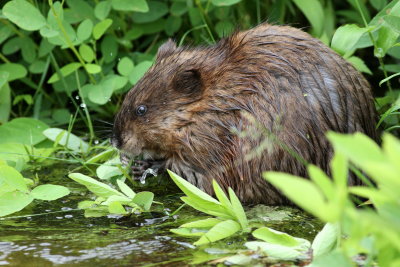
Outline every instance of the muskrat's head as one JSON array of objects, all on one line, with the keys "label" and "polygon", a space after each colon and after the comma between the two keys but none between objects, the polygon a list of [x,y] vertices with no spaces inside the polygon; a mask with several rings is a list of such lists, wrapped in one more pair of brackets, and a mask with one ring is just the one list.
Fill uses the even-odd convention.
[{"label": "muskrat's head", "polygon": [[170,157],[172,153],[177,153],[180,145],[179,141],[187,134],[186,128],[195,122],[192,114],[201,108],[202,101],[207,94],[205,89],[209,83],[206,79],[208,70],[204,65],[206,55],[203,49],[193,49],[177,48],[174,42],[170,40],[159,48],[157,55],[156,62],[136,85],[127,93],[120,110],[115,118],[111,143],[131,157],[142,155],[144,159],[164,159]]}]

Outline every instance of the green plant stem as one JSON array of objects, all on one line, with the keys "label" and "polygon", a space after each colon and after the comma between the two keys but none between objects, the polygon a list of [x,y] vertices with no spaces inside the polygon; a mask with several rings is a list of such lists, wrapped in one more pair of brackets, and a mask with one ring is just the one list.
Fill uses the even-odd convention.
[{"label": "green plant stem", "polygon": [[62,24],[62,22],[58,16],[58,15],[55,10],[53,4],[53,0],[48,0],[52,11],[55,18],[60,29],[61,30],[66,41],[68,46],[73,52],[83,67],[87,73],[90,79],[93,84],[96,84],[96,80],[94,78],[88,71],[86,68],[86,65],[84,61],[81,57],[79,53],[76,49],[69,37],[65,29]]},{"label": "green plant stem", "polygon": [[6,58],[1,52],[0,54],[0,59],[2,60],[6,63],[11,63],[11,61]]},{"label": "green plant stem", "polygon": [[[354,1],[356,2],[357,8],[361,16],[365,27],[368,27],[368,24],[365,17],[364,13],[363,13],[360,5],[359,0]],[[384,74],[386,80],[388,77],[388,75],[386,70],[385,65],[382,58],[381,57],[377,57],[381,68]],[[370,39],[373,44],[375,50],[377,50],[378,49],[377,44],[371,32],[369,30],[368,33]],[[386,82],[387,85],[390,92],[393,92],[392,87],[390,82],[389,79]]]},{"label": "green plant stem", "polygon": [[216,43],[213,33],[213,32],[210,27],[210,25],[212,25],[211,21],[210,21],[206,12],[204,9],[200,0],[195,0],[196,5],[200,11],[201,12],[201,16],[203,21],[206,26],[206,29],[213,43]]},{"label": "green plant stem", "polygon": [[86,116],[87,124],[89,131],[90,138],[89,139],[89,147],[93,146],[92,145],[93,140],[95,136],[94,133],[93,126],[89,111],[82,93],[81,85],[79,79],[78,73],[79,72],[75,71],[75,75],[78,87],[78,92],[81,99],[82,103],[84,106],[84,112]]}]

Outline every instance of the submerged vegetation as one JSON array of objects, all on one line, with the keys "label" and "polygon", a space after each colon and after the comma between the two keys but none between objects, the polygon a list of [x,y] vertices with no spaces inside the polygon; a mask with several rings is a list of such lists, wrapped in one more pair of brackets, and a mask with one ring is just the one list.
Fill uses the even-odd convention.
[{"label": "submerged vegetation", "polygon": [[[57,200],[76,193],[68,186],[72,180],[88,188],[76,208],[83,210],[86,217],[123,216],[131,218],[157,210],[172,221],[180,214],[182,206],[172,211],[159,201],[155,192],[143,191],[140,183],[130,176],[128,167],[122,165],[117,151],[111,147],[108,140],[112,126],[109,122],[121,104],[124,95],[142,76],[151,65],[158,48],[169,37],[177,38],[179,44],[211,44],[238,28],[247,29],[264,21],[301,27],[328,45],[366,75],[374,89],[376,104],[380,117],[376,127],[382,132],[382,144],[378,145],[362,134],[345,135],[333,133],[327,135],[336,152],[331,162],[331,178],[316,166],[308,164],[309,180],[282,173],[267,172],[263,176],[297,205],[326,224],[312,242],[268,227],[261,223],[248,219],[249,209],[243,207],[232,190],[225,192],[214,182],[216,200],[170,171],[169,176],[185,194],[181,199],[183,204],[200,211],[202,215],[194,216],[177,228],[170,227],[171,234],[187,237],[196,246],[207,249],[211,242],[242,237],[247,241],[240,240],[241,247],[224,252],[222,256],[204,257],[191,263],[203,263],[212,260],[212,264],[260,265],[283,260],[309,266],[350,266],[359,265],[400,266],[400,143],[400,101],[399,88],[400,66],[400,0],[352,0],[344,1],[322,0],[176,0],[164,1],[142,0],[110,0],[94,1],[72,0],[58,1],[12,0],[1,2],[0,26],[0,205],[0,224],[36,202]],[[69,182],[53,184],[51,180],[44,182],[35,167],[52,165],[55,161],[76,166],[70,173],[63,173],[70,178]],[[351,170],[368,186],[347,187],[346,180]]]}]

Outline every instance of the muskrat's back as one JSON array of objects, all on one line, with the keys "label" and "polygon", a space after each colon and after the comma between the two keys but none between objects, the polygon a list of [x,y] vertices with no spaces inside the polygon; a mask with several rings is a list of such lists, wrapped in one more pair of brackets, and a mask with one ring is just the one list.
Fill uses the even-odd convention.
[{"label": "muskrat's back", "polygon": [[[223,188],[232,187],[242,201],[254,203],[285,204],[289,201],[262,178],[262,173],[268,170],[288,172],[296,175],[307,176],[304,165],[292,155],[295,154],[329,172],[328,164],[333,152],[325,137],[325,132],[329,130],[344,133],[360,131],[376,139],[375,124],[376,116],[369,84],[358,71],[324,44],[306,33],[291,27],[263,24],[253,29],[236,33],[213,46],[196,48],[177,47],[171,40],[160,48],[156,62],[137,85],[129,92],[115,121],[113,143],[132,156],[143,155],[148,159],[159,159],[165,161],[165,166],[207,192],[212,193],[211,180],[215,179]],[[139,107],[146,108],[145,115],[137,112]],[[349,184],[357,184],[357,180],[350,176]]]}]

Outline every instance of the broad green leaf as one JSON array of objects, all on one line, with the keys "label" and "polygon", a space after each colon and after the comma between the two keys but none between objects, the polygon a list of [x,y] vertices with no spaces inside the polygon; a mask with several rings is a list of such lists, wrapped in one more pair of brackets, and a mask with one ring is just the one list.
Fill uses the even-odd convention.
[{"label": "broad green leaf", "polygon": [[0,143],[19,143],[29,145],[34,145],[46,139],[42,132],[48,128],[46,124],[41,121],[35,119],[29,118],[24,118],[22,117],[14,119],[6,124],[0,125]]},{"label": "broad green leaf", "polygon": [[13,167],[19,171],[20,171],[26,167],[26,163],[29,159],[29,155],[27,153],[30,153],[30,151],[28,152],[26,146],[20,143],[0,143],[0,160],[3,160],[7,162],[7,164]]},{"label": "broad green leaf", "polygon": [[143,208],[144,211],[149,211],[153,201],[154,196],[155,195],[151,192],[142,191],[142,192],[137,193],[132,200],[133,202],[142,208]]},{"label": "broad green leaf", "polygon": [[197,229],[185,228],[179,228],[175,229],[170,229],[171,232],[176,234],[179,235],[189,237],[199,237],[203,236],[206,232],[206,230]]},{"label": "broad green leaf", "polygon": [[220,240],[233,235],[241,229],[240,224],[232,220],[226,220],[219,223],[214,226],[197,241],[192,244],[197,245],[202,245],[210,243],[216,241]]},{"label": "broad green leaf", "polygon": [[[324,198],[320,190],[311,182],[306,179],[283,173],[273,172],[267,172],[262,175],[266,180],[279,189],[291,200],[296,204],[308,212],[320,218],[325,221],[333,221],[337,219],[336,216],[338,214],[332,214],[329,210],[326,203]],[[305,191],[308,194],[304,194]]]},{"label": "broad green leaf", "polygon": [[85,44],[82,44],[79,48],[79,52],[81,56],[85,61],[90,63],[91,62],[94,60],[95,56],[95,55],[91,47]]},{"label": "broad green leaf", "polygon": [[179,17],[186,13],[188,10],[188,5],[186,3],[182,2],[174,1],[171,6],[170,9],[171,14],[174,16]]},{"label": "broad green leaf", "polygon": [[339,27],[336,31],[332,39],[331,45],[332,49],[333,49],[341,55],[346,58],[350,56],[355,51],[355,46],[364,33],[365,33],[370,29],[366,28],[361,28],[354,24],[346,24],[346,25]]},{"label": "broad green leaf", "polygon": [[29,71],[32,73],[36,74],[40,74],[44,72],[46,67],[46,62],[45,62],[41,60],[35,60],[29,67]]},{"label": "broad green leaf", "polygon": [[127,57],[123,57],[119,62],[117,66],[117,69],[119,73],[123,76],[129,76],[132,71],[133,71],[134,67],[134,65],[131,59]]},{"label": "broad green leaf", "polygon": [[8,72],[9,74],[8,78],[6,79],[9,81],[11,81],[23,78],[27,75],[27,71],[25,67],[23,65],[14,63],[6,63],[0,65],[0,72]]},{"label": "broad green leaf", "polygon": [[312,26],[317,36],[321,36],[323,32],[324,24],[324,12],[320,1],[316,0],[293,0],[293,1],[302,12],[308,20]]},{"label": "broad green leaf", "polygon": [[248,225],[247,217],[242,205],[234,192],[231,188],[228,188],[229,195],[232,206],[233,211],[241,226],[244,231],[247,231]]},{"label": "broad green leaf", "polygon": [[109,213],[108,206],[100,206],[93,208],[85,209],[84,214],[84,216],[88,218],[91,217],[100,217],[109,215]]},{"label": "broad green leaf", "polygon": [[228,212],[233,216],[235,215],[231,212],[232,210],[232,206],[229,199],[228,198],[225,193],[216,181],[213,178],[212,184],[215,194],[218,200],[221,204],[221,205],[225,207]]},{"label": "broad green leaf", "polygon": [[84,41],[90,37],[92,33],[93,29],[93,22],[89,19],[85,19],[87,20],[82,21],[78,27],[77,32],[77,37],[80,41]]},{"label": "broad green leaf", "polygon": [[117,184],[122,193],[124,193],[127,197],[131,198],[131,199],[135,197],[136,193],[127,185],[120,179],[117,179]]},{"label": "broad green leaf", "polygon": [[149,10],[149,8],[146,0],[134,0],[136,1],[128,0],[111,0],[112,8],[119,11],[129,11],[144,12],[148,12]]},{"label": "broad green leaf", "polygon": [[215,29],[219,37],[222,38],[228,36],[235,30],[235,26],[234,25],[231,21],[227,20],[223,20],[225,21],[220,21],[216,24]]},{"label": "broad green leaf", "polygon": [[238,3],[242,0],[211,0],[212,4],[216,6],[230,6]]},{"label": "broad green leaf", "polygon": [[[8,71],[0,71],[0,93],[3,87],[8,81],[10,74]],[[1,97],[0,99],[2,99]]]},{"label": "broad green leaf", "polygon": [[110,81],[105,80],[109,78],[104,78],[100,83],[100,84],[90,86],[88,96],[91,102],[101,105],[102,105],[106,104],[110,99],[114,91],[114,87],[110,83]]},{"label": "broad green leaf", "polygon": [[358,71],[372,75],[372,72],[361,58],[354,56],[352,56],[346,59],[346,60],[352,64]]},{"label": "broad green leaf", "polygon": [[204,219],[195,221],[188,223],[186,223],[180,226],[182,228],[210,228],[223,221],[219,220],[221,219],[211,218],[206,218],[208,219]]},{"label": "broad green leaf", "polygon": [[188,197],[196,199],[196,198],[201,199],[205,201],[220,205],[220,203],[209,195],[190,183],[182,178],[180,176],[169,170],[167,170],[167,171],[171,178],[175,183]]},{"label": "broad green leaf", "polygon": [[306,254],[305,253],[298,250],[297,251],[295,247],[289,247],[280,245],[272,244],[265,242],[256,241],[252,241],[250,242],[246,242],[245,245],[247,248],[256,251],[261,251],[267,256],[271,258],[274,258],[284,260],[292,260],[298,258],[302,253]]},{"label": "broad green leaf", "polygon": [[39,10],[28,1],[22,0],[13,0],[5,4],[2,10],[3,15],[8,19],[24,30],[33,31],[40,29],[46,25],[46,20]]},{"label": "broad green leaf", "polygon": [[321,256],[313,260],[313,262],[307,267],[338,267],[336,266],[345,267],[354,267],[354,263],[352,263],[350,259],[346,257],[341,250],[337,249],[329,253],[321,255]]},{"label": "broad green leaf", "polygon": [[298,240],[297,240],[293,237],[285,233],[271,229],[267,227],[262,227],[252,232],[252,234],[254,237],[262,240],[269,243],[279,245],[290,247],[294,247],[299,245],[300,244]]},{"label": "broad green leaf", "polygon": [[108,180],[113,177],[122,175],[122,173],[120,169],[116,166],[121,164],[118,156],[107,161],[96,169],[96,173],[99,178],[104,180]]},{"label": "broad green leaf", "polygon": [[33,201],[33,197],[29,194],[24,193],[19,191],[15,191],[11,192],[7,192],[0,196],[0,216],[5,216],[21,210],[31,203]]},{"label": "broad green leaf", "polygon": [[96,64],[92,64],[88,63],[90,64],[85,64],[85,68],[87,72],[91,74],[95,74],[101,72],[101,66],[100,66]]},{"label": "broad green leaf", "polygon": [[140,23],[138,24],[153,22],[159,19],[168,13],[168,5],[163,1],[148,1],[148,3],[149,11],[145,13],[140,12],[134,13],[132,14],[132,18],[135,23]]},{"label": "broad green leaf", "polygon": [[[78,69],[82,66],[81,64],[77,62],[73,62],[66,65],[61,68],[60,71],[63,77],[65,77],[69,75]],[[60,80],[58,73],[54,73],[47,82],[50,83],[50,84],[58,81],[59,80]]]},{"label": "broad green leaf", "polygon": [[110,26],[112,25],[113,21],[110,19],[106,19],[96,24],[93,29],[93,36],[96,40],[100,39]]},{"label": "broad green leaf", "polygon": [[111,214],[127,214],[127,212],[123,206],[122,205],[122,204],[116,201],[113,201],[115,202],[111,202],[108,206],[108,209]]},{"label": "broad green leaf", "polygon": [[384,57],[389,49],[396,43],[397,39],[400,35],[398,32],[397,32],[385,22],[381,26],[378,31],[378,37],[376,41],[376,47],[374,51],[374,55],[379,58],[380,58]]},{"label": "broad green leaf", "polygon": [[69,194],[70,192],[68,188],[63,186],[50,184],[43,184],[45,185],[40,185],[36,187],[32,190],[31,195],[36,199],[44,200],[48,200],[49,201],[58,199],[63,197]]},{"label": "broad green leaf", "polygon": [[105,150],[95,155],[86,161],[86,164],[90,164],[99,162],[100,161],[104,161],[109,160],[114,153],[115,153],[115,149],[111,148],[106,150]]},{"label": "broad green leaf", "polygon": [[69,133],[65,130],[57,128],[49,128],[42,132],[49,139],[55,142],[57,141],[59,145],[65,146],[69,149],[76,152],[87,152],[89,148],[89,145],[80,138],[75,135],[71,133]]},{"label": "broad green leaf", "polygon": [[36,49],[36,45],[32,39],[28,37],[24,37],[22,38],[21,51],[22,57],[26,62],[30,63],[34,62],[37,56]]},{"label": "broad green leaf", "polygon": [[6,165],[1,165],[0,168],[0,186],[8,185],[10,187],[14,190],[18,190],[22,192],[27,193],[29,192],[28,188],[25,182],[23,177],[18,171],[11,167]]},{"label": "broad green leaf", "polygon": [[400,174],[400,143],[399,139],[396,139],[393,135],[386,133],[382,136],[383,142],[383,150],[387,158],[391,162],[393,166],[397,168]]},{"label": "broad green leaf", "polygon": [[400,18],[399,16],[387,15],[383,17],[383,20],[393,29],[399,33],[400,33]]},{"label": "broad green leaf", "polygon": [[95,16],[100,20],[102,20],[106,19],[111,9],[111,2],[109,1],[102,1],[98,3],[97,3],[95,8],[94,11]]},{"label": "broad green leaf", "polygon": [[95,19],[93,7],[90,5],[88,1],[84,0],[66,0],[67,4],[71,8],[72,12],[77,19],[77,21],[80,21],[86,19],[90,19],[94,21]]},{"label": "broad green leaf", "polygon": [[124,205],[126,205],[132,202],[133,201],[129,198],[125,196],[119,195],[113,195],[109,197],[104,201],[100,203],[102,204],[100,205],[105,205],[107,206],[113,202],[118,202]]},{"label": "broad green leaf", "polygon": [[332,175],[334,181],[336,186],[342,188],[346,188],[347,184],[347,179],[349,174],[348,165],[347,159],[341,154],[339,152],[335,152],[335,153],[330,163]]},{"label": "broad green leaf", "polygon": [[311,180],[315,183],[321,191],[325,195],[327,199],[332,200],[335,194],[333,185],[332,180],[328,177],[324,171],[323,171],[318,167],[312,164],[307,165],[307,170]]},{"label": "broad green leaf", "polygon": [[228,212],[226,210],[221,204],[201,199],[202,198],[197,198],[194,196],[190,197],[181,197],[181,200],[193,208],[207,214],[211,215],[225,219],[237,219],[234,217]]},{"label": "broad green leaf", "polygon": [[96,201],[92,201],[84,200],[86,201],[82,201],[78,203],[78,209],[85,209],[92,208],[98,205],[94,202]]},{"label": "broad green leaf", "polygon": [[129,76],[129,82],[133,85],[135,85],[142,77],[152,65],[153,63],[150,61],[144,61],[142,62],[141,62],[135,66],[133,71],[132,72]]},{"label": "broad green leaf", "polygon": [[182,19],[181,17],[173,16],[169,16],[166,21],[164,29],[165,31],[168,36],[172,36],[181,28],[182,24]]},{"label": "broad green leaf", "polygon": [[117,56],[118,54],[118,45],[117,41],[115,37],[111,35],[106,35],[103,39],[101,43],[101,51],[105,62],[108,63],[112,62]]},{"label": "broad green leaf", "polygon": [[9,86],[8,83],[3,83],[4,79],[7,79],[9,74],[8,72],[0,71],[0,80],[2,84],[0,88],[0,123],[5,124],[9,119],[11,108],[11,91]]},{"label": "broad green leaf", "polygon": [[85,186],[92,192],[96,195],[98,196],[107,198],[111,196],[116,195],[123,196],[123,194],[114,189],[109,186],[94,179],[88,176],[84,175],[80,173],[72,173],[68,175],[71,179],[72,179],[81,184]]},{"label": "broad green leaf", "polygon": [[339,235],[339,228],[338,224],[328,223],[327,223],[314,239],[314,240],[311,247],[313,251],[313,258],[315,258],[320,257],[320,256],[331,252],[335,249]]}]

